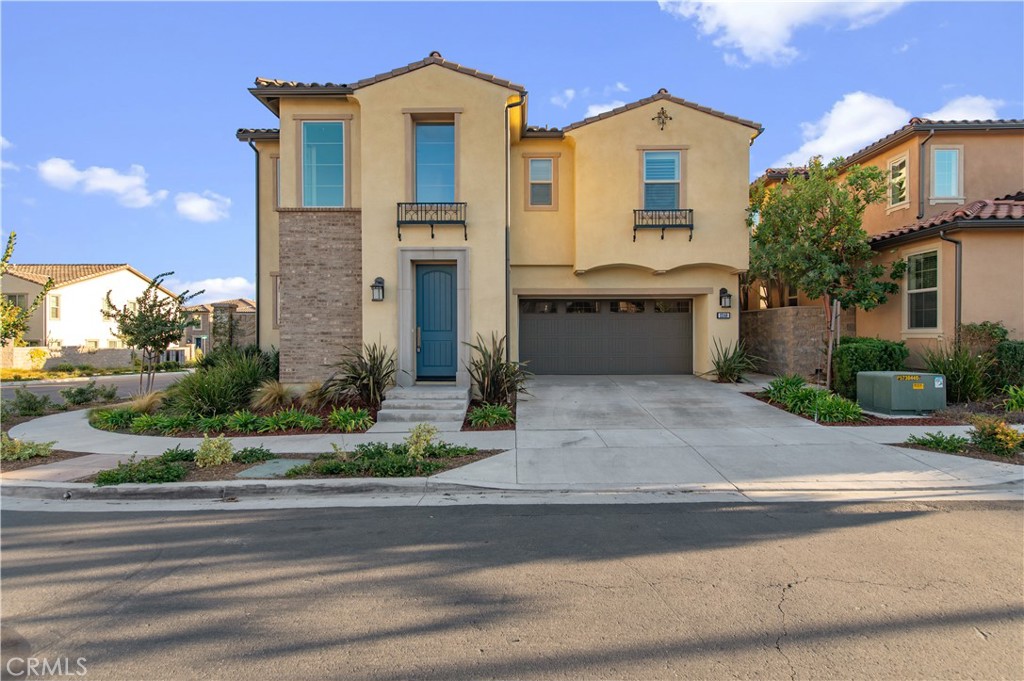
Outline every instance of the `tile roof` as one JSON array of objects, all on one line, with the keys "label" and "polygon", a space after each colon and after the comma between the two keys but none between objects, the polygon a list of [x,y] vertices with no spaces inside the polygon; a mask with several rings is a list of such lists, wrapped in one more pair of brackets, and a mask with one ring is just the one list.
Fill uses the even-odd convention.
[{"label": "tile roof", "polygon": [[1024,129],[1024,119],[959,120],[936,120],[913,117],[906,125],[846,157],[844,163],[849,165],[872,155],[918,132],[936,130],[980,130],[1003,129]]},{"label": "tile roof", "polygon": [[241,298],[239,299],[231,299],[198,304],[185,307],[188,312],[213,312],[214,307],[227,305],[234,306],[237,313],[252,313],[256,311],[256,304],[254,300]]},{"label": "tile roof", "polygon": [[763,128],[760,124],[753,121],[733,116],[671,95],[663,88],[653,95],[597,115],[589,117],[564,127],[563,130],[567,132],[585,125],[614,116],[632,109],[638,108],[654,102],[663,100],[687,107],[755,129],[757,132],[755,136],[763,132]]},{"label": "tile roof", "polygon": [[22,264],[16,265],[12,264],[7,273],[35,283],[45,284],[51,277],[56,288],[101,275],[129,268],[128,264]]},{"label": "tile roof", "polygon": [[996,199],[979,200],[935,215],[929,218],[886,232],[870,236],[868,240],[872,244],[889,241],[898,237],[906,237],[924,232],[928,230],[934,231],[938,228],[955,225],[977,227],[991,226],[997,222],[1002,226],[1006,226],[1007,221],[1017,221],[1020,225],[1009,225],[1024,228],[1024,191]]},{"label": "tile roof", "polygon": [[236,138],[240,140],[275,139],[279,139],[280,130],[277,128],[239,128],[236,132]]}]

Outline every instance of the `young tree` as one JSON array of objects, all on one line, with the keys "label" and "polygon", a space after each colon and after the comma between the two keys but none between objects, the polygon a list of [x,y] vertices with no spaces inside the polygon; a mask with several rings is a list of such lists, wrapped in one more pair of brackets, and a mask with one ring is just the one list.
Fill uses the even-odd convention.
[{"label": "young tree", "polygon": [[180,340],[183,336],[186,328],[195,324],[194,317],[183,308],[188,301],[203,293],[203,291],[191,294],[187,291],[175,297],[167,295],[160,290],[163,281],[174,272],[166,272],[155,277],[139,297],[119,308],[111,301],[112,290],[107,293],[102,310],[103,318],[116,322],[117,328],[113,334],[127,345],[139,349],[144,356],[140,370],[140,392],[143,392],[143,378],[148,376],[145,392],[152,391],[157,359],[171,344]]},{"label": "young tree", "polygon": [[[831,360],[840,308],[869,310],[885,303],[889,297],[899,292],[898,281],[903,275],[907,263],[901,260],[893,263],[887,274],[885,266],[875,263],[866,232],[860,227],[866,207],[881,201],[887,194],[886,176],[879,168],[855,166],[842,170],[840,157],[825,166],[820,157],[810,159],[805,173],[792,173],[784,184],[768,189],[761,182],[751,191],[751,209],[748,223],[752,228],[750,255],[750,277],[789,282],[811,298],[821,300],[826,312],[826,387],[831,385]],[[755,211],[759,216],[754,227]]]},{"label": "young tree", "polygon": [[[48,278],[42,289],[25,309],[11,302],[6,296],[0,296],[0,345],[11,343],[18,345],[22,343],[22,337],[27,330],[31,315],[43,302],[47,294],[54,284],[52,278]],[[0,277],[8,271],[16,240],[16,233],[11,232],[8,239],[7,245],[0,259]]]}]

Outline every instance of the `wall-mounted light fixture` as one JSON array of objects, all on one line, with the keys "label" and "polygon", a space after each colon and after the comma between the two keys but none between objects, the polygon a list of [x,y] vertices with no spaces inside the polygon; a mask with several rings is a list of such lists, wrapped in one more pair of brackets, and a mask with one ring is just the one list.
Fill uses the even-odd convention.
[{"label": "wall-mounted light fixture", "polygon": [[731,308],[732,304],[732,296],[726,288],[721,288],[719,293],[720,299],[720,307],[725,308]]},{"label": "wall-mounted light fixture", "polygon": [[374,281],[371,285],[371,300],[375,302],[384,301],[385,280],[381,277],[376,277]]}]

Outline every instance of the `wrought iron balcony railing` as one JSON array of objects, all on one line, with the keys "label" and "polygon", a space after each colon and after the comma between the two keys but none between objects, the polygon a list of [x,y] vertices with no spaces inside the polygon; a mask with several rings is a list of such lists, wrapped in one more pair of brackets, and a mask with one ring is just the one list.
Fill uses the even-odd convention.
[{"label": "wrought iron balcony railing", "polygon": [[666,229],[686,229],[690,231],[689,238],[692,242],[693,234],[693,209],[671,209],[655,210],[635,209],[634,214],[633,241],[636,241],[637,231],[643,229],[661,229],[661,239],[664,239]]},{"label": "wrought iron balcony railing", "polygon": [[464,239],[468,241],[468,231],[466,220],[467,202],[406,202],[397,204],[397,221],[398,237],[401,241],[401,230],[404,225],[429,225],[431,229],[431,238],[434,239],[434,229],[436,225],[461,225],[464,230]]}]

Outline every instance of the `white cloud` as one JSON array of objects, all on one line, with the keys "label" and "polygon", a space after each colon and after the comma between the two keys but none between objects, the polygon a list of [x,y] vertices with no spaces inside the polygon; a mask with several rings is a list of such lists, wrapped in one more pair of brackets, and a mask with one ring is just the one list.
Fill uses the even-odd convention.
[{"label": "white cloud", "polygon": [[561,92],[561,93],[550,98],[551,103],[563,109],[568,107],[568,104],[572,102],[576,95],[576,91],[571,88],[567,88]]},{"label": "white cloud", "polygon": [[175,197],[175,203],[178,214],[187,219],[198,222],[213,222],[228,218],[231,204],[230,199],[210,191],[205,191],[201,194],[190,192],[178,193]]},{"label": "white cloud", "polygon": [[[720,0],[659,0],[659,5],[663,11],[694,22],[701,34],[713,37],[715,46],[728,50],[739,51],[750,62],[766,62],[777,65],[784,64],[798,56],[799,52],[791,43],[795,31],[806,26],[842,24],[852,31],[877,22],[900,7],[903,1],[823,2],[732,2]],[[736,65],[740,63],[735,54],[726,52],[726,63]]]},{"label": "white cloud", "polygon": [[629,88],[624,83],[617,81],[614,85],[606,86],[604,89],[604,96],[608,96],[617,93],[622,93],[629,92]]},{"label": "white cloud", "polygon": [[74,161],[55,157],[42,162],[36,167],[40,178],[52,186],[67,191],[78,189],[84,193],[105,193],[114,195],[118,203],[126,207],[137,208],[150,206],[166,198],[168,194],[168,190],[149,191],[146,186],[147,174],[143,166],[135,164],[131,165],[128,173],[121,173],[111,168],[92,166],[84,170],[77,170]]},{"label": "white cloud", "polygon": [[217,277],[191,281],[186,281],[175,279],[167,279],[166,288],[178,294],[188,290],[193,293],[203,290],[203,294],[190,301],[190,304],[196,304],[238,298],[255,298],[255,285],[244,277],[239,276],[231,277]]},{"label": "white cloud", "polygon": [[858,91],[844,95],[832,108],[817,121],[801,123],[803,143],[797,150],[786,155],[774,163],[772,167],[784,167],[788,165],[804,165],[811,156],[822,156],[826,162],[837,156],[845,156],[881,138],[906,124],[912,115],[890,100],[867,93]]},{"label": "white cloud", "polygon": [[911,48],[915,46],[918,42],[916,38],[911,39],[906,41],[896,48],[894,48],[893,52],[899,54],[907,53]]},{"label": "white cloud", "polygon": [[614,100],[610,102],[599,104],[593,104],[588,106],[585,116],[585,118],[589,118],[625,105],[625,102],[620,100]]},{"label": "white cloud", "polygon": [[7,149],[12,147],[14,145],[10,141],[1,135],[0,136],[0,149]]},{"label": "white cloud", "polygon": [[976,95],[967,95],[952,100],[935,112],[923,114],[924,118],[936,120],[989,120],[998,118],[997,109],[1004,105],[1004,101]]},{"label": "white cloud", "polygon": [[13,170],[15,171],[20,170],[19,166],[9,161],[4,160],[0,162],[0,169],[7,170]]}]

